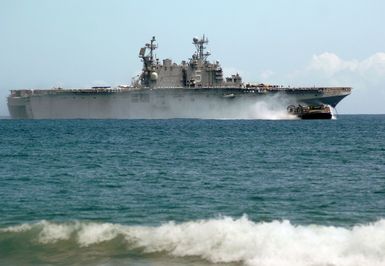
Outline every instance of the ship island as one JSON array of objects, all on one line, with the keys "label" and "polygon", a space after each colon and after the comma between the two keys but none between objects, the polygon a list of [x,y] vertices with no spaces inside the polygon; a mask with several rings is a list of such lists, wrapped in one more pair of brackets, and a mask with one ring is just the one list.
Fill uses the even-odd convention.
[{"label": "ship island", "polygon": [[342,99],[351,93],[352,87],[297,87],[259,83],[244,83],[238,72],[225,77],[219,61],[211,62],[207,59],[211,54],[206,50],[208,41],[204,34],[202,38],[193,37],[193,44],[196,49],[191,58],[178,64],[169,59],[159,60],[154,53],[158,46],[154,37],[139,50],[139,57],[143,63],[141,74],[134,78],[130,85],[120,85],[115,87],[105,86],[82,88],[22,89],[12,90],[7,98],[7,104],[11,118],[16,119],[161,119],[184,118],[201,118],[224,119],[239,118],[242,112],[241,118],[254,118],[246,113],[261,102],[279,110],[285,110],[288,115],[304,119],[328,119],[332,117],[332,111]]}]

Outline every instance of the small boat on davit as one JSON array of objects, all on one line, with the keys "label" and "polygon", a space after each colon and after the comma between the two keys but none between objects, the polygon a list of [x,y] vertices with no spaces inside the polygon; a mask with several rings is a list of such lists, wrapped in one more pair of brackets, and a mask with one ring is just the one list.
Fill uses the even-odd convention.
[{"label": "small boat on davit", "polygon": [[332,117],[332,112],[330,106],[326,105],[307,106],[297,105],[299,106],[291,105],[287,107],[288,113],[296,116],[300,118],[301,119],[331,119]]}]

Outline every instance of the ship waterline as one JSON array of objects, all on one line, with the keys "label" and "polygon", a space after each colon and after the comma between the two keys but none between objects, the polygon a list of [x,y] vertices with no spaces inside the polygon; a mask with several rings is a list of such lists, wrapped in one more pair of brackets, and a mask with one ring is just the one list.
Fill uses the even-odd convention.
[{"label": "ship waterline", "polygon": [[139,56],[143,62],[143,69],[141,75],[129,86],[120,86],[116,88],[104,87],[93,87],[89,89],[66,89],[58,88],[47,90],[12,90],[8,100],[8,106],[11,117],[18,119],[74,119],[78,118],[105,119],[112,119],[193,118],[254,118],[259,117],[249,113],[251,107],[262,103],[271,109],[285,111],[288,105],[329,105],[334,107],[345,97],[351,93],[351,87],[310,87],[300,88],[261,84],[244,84],[239,74],[224,78],[220,62],[210,63],[206,58],[211,54],[203,52],[208,41],[204,36],[202,39],[194,38],[193,43],[196,47],[196,52],[188,62],[183,61],[180,65],[174,63],[169,59],[165,59],[162,64],[155,57],[153,52],[157,47],[154,36],[150,43],[140,50]]}]

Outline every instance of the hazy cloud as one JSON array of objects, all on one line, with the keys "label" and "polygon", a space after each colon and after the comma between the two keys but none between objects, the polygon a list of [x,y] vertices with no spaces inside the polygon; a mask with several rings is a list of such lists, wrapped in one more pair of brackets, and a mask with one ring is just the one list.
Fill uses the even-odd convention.
[{"label": "hazy cloud", "polygon": [[361,84],[362,83],[377,84],[385,81],[385,53],[379,52],[361,61],[357,60],[343,60],[335,54],[326,52],[319,55],[314,55],[309,65],[305,71],[305,73],[309,72],[317,75],[321,78],[328,78],[334,81],[357,81]]}]

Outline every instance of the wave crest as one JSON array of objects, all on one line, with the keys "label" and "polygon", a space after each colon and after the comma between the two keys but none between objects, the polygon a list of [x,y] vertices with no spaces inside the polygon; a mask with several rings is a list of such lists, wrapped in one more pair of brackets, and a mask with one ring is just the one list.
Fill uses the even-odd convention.
[{"label": "wave crest", "polygon": [[0,229],[0,241],[4,241],[3,234],[15,237],[25,237],[27,241],[31,241],[43,246],[57,244],[63,241],[71,241],[75,243],[74,249],[110,242],[119,237],[125,244],[127,251],[139,249],[143,253],[166,253],[175,257],[196,256],[214,263],[239,262],[248,265],[270,266],[277,265],[341,265],[345,266],[362,265],[385,265],[385,220],[383,219],[371,224],[359,225],[349,228],[315,225],[294,225],[287,221],[279,221],[255,223],[245,216],[238,219],[226,217],[214,219],[193,221],[182,223],[169,222],[159,226],[127,226],[118,224],[82,222],[57,223],[42,221],[35,224],[26,224]]}]

